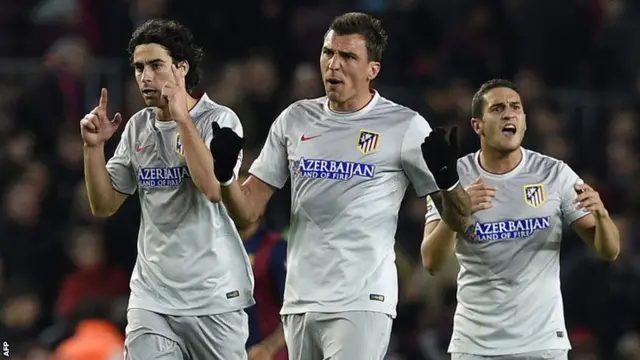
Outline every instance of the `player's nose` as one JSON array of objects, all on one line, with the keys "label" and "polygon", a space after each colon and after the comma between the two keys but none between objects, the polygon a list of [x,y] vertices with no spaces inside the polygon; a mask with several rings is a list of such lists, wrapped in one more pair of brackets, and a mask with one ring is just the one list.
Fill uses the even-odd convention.
[{"label": "player's nose", "polygon": [[515,119],[516,117],[515,111],[510,109],[506,109],[502,115],[502,120],[506,121],[510,121]]},{"label": "player's nose", "polygon": [[327,64],[328,70],[338,70],[340,67],[340,57],[335,55],[329,59]]},{"label": "player's nose", "polygon": [[153,79],[154,75],[154,72],[150,69],[144,69],[141,76],[141,81],[146,84],[150,83]]}]

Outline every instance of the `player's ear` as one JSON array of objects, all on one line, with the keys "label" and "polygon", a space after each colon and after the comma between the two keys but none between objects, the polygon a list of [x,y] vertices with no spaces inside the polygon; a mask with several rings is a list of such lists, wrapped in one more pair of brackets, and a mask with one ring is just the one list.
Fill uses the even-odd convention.
[{"label": "player's ear", "polygon": [[176,66],[180,72],[181,75],[186,77],[189,71],[189,63],[186,61],[181,61],[177,63]]},{"label": "player's ear", "polygon": [[381,65],[380,62],[370,61],[372,62],[369,62],[367,78],[370,81],[374,80],[378,75],[379,74]]},{"label": "player's ear", "polygon": [[482,134],[482,120],[477,118],[471,118],[470,122],[473,130],[477,135],[481,136]]}]

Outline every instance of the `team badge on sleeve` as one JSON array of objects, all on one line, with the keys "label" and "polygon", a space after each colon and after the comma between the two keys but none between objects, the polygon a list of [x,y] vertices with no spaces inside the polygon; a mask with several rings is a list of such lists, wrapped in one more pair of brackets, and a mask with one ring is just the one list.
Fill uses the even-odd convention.
[{"label": "team badge on sleeve", "polygon": [[380,141],[380,134],[378,133],[366,130],[360,130],[357,146],[360,151],[365,155],[374,152],[378,149]]},{"label": "team badge on sleeve", "polygon": [[182,156],[184,156],[184,150],[180,135],[179,133],[176,134],[175,143],[175,152]]},{"label": "team badge on sleeve", "polygon": [[523,187],[525,202],[526,204],[534,208],[537,208],[543,205],[546,200],[546,198],[543,184],[535,184],[533,185],[527,185]]}]

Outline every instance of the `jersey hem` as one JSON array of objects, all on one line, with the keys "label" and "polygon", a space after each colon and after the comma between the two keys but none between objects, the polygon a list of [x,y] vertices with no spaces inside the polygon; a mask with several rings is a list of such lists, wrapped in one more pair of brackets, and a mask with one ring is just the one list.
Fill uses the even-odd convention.
[{"label": "jersey hem", "polygon": [[270,177],[268,176],[263,176],[263,174],[259,174],[260,172],[261,171],[257,171],[258,173],[253,169],[249,169],[249,174],[254,176],[255,177],[259,180],[267,184],[268,185],[278,189],[279,191],[284,185],[279,186],[275,184],[278,181],[271,181],[274,179],[266,179]]},{"label": "jersey hem", "polygon": [[568,346],[542,347],[537,346],[533,347],[514,348],[510,349],[502,350],[493,350],[474,348],[476,349],[470,349],[466,347],[463,349],[453,349],[449,348],[447,352],[448,354],[458,353],[474,355],[481,356],[502,356],[509,355],[524,354],[534,352],[552,350],[571,350],[571,346],[569,344]]},{"label": "jersey hem", "polygon": [[118,187],[117,187],[112,184],[112,189],[117,192],[124,195],[131,196],[134,194],[135,194],[135,189],[130,193],[123,190]]},{"label": "jersey hem", "polygon": [[206,308],[198,310],[172,309],[159,306],[145,306],[133,304],[128,304],[127,310],[136,309],[140,309],[149,311],[164,315],[177,316],[202,316],[215,315],[227,313],[245,309],[255,305],[255,301],[246,301],[244,302],[232,307],[227,307],[222,310],[216,306],[215,310],[212,308]]},{"label": "jersey hem", "polygon": [[353,312],[364,311],[368,312],[381,313],[388,315],[393,319],[395,319],[397,314],[395,310],[391,311],[386,310],[382,310],[378,308],[356,307],[337,307],[315,306],[306,306],[299,308],[283,308],[280,313],[280,315],[292,315],[308,313],[312,312],[323,313],[330,313]]}]

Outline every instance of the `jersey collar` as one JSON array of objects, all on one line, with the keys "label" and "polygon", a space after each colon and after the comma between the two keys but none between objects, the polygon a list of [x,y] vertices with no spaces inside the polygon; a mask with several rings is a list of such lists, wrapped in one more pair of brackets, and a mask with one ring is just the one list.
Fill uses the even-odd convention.
[{"label": "jersey collar", "polygon": [[329,101],[326,97],[323,106],[324,111],[330,118],[337,119],[348,120],[360,117],[365,114],[369,112],[377,103],[381,97],[375,89],[370,90],[374,93],[372,98],[366,106],[359,110],[354,112],[338,112],[334,111],[329,108]]},{"label": "jersey collar", "polygon": [[480,163],[480,159],[479,157],[481,152],[480,150],[476,152],[474,157],[475,161],[480,173],[484,176],[492,178],[501,179],[508,178],[515,175],[521,171],[525,164],[527,153],[524,148],[520,147],[520,150],[522,154],[522,158],[516,167],[510,171],[506,173],[502,174],[497,174],[491,173],[485,170]]}]

